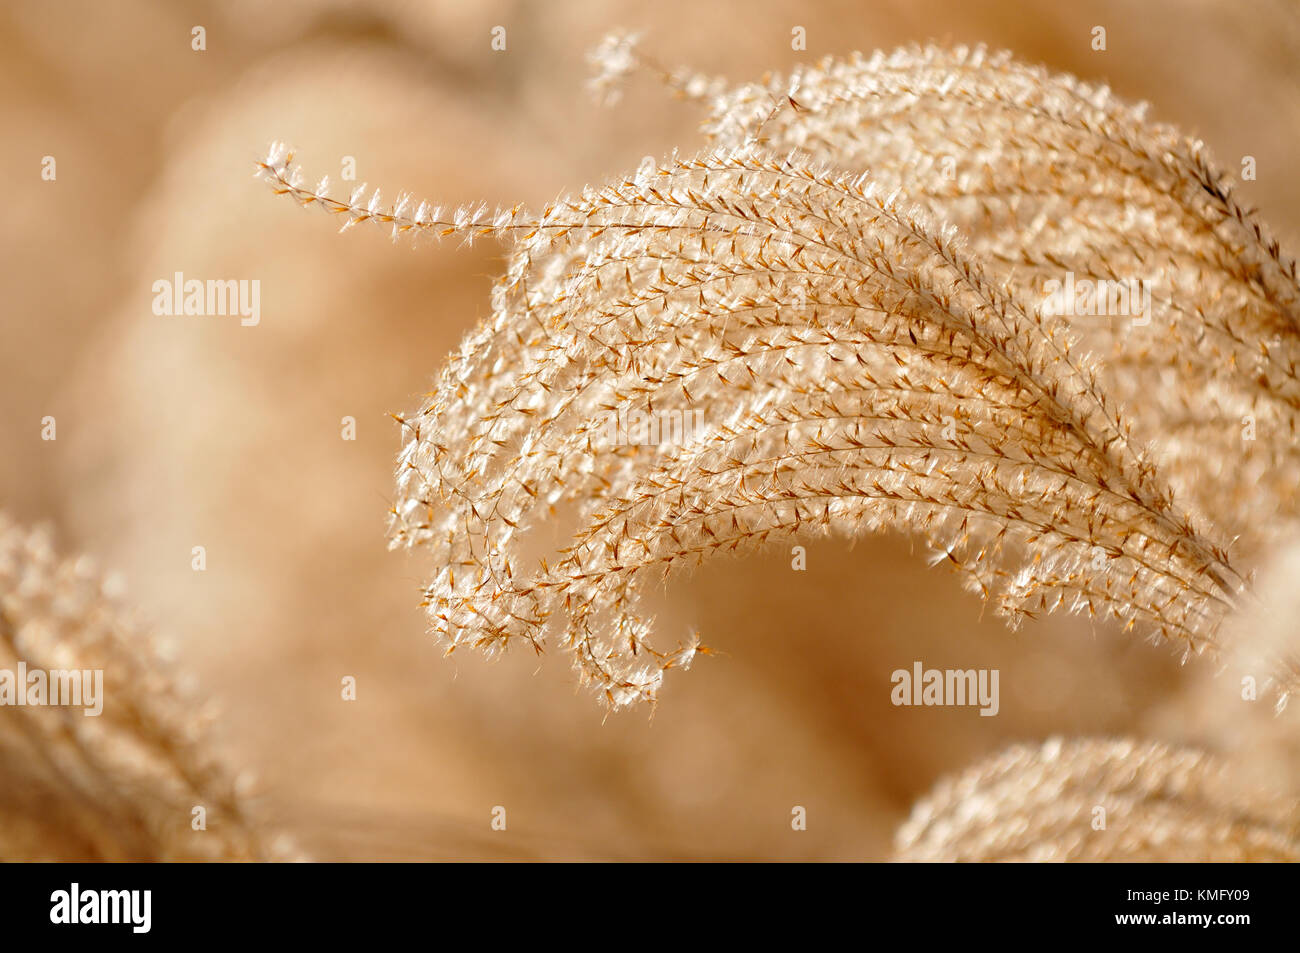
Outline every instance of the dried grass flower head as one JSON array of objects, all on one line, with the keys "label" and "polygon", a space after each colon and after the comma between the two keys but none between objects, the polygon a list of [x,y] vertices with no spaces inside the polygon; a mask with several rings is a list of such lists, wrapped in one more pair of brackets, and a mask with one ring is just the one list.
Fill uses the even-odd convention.
[{"label": "dried grass flower head", "polygon": [[1148,742],[1053,739],[1038,747],[1017,746],[945,781],[917,805],[896,836],[896,860],[984,862],[996,861],[1173,862],[1221,861],[1292,862],[1300,860],[1300,816],[1295,802],[1241,789],[1224,762],[1201,753]]},{"label": "dried grass flower head", "polygon": [[[709,557],[817,534],[916,533],[1012,621],[1058,608],[1118,619],[1193,652],[1214,646],[1225,619],[1249,596],[1241,557],[1296,525],[1297,286],[1295,265],[1235,198],[1202,146],[1097,88],[978,50],[925,48],[827,62],[794,76],[738,87],[649,65],[671,88],[708,105],[711,146],[569,196],[539,211],[436,208],[403,195],[390,205],[361,188],[344,200],[306,184],[289,151],[276,145],[258,168],[275,190],[353,224],[376,222],[399,234],[503,238],[509,263],[493,294],[493,313],[450,358],[420,409],[404,417],[391,541],[429,551],[437,568],[425,591],[430,621],[449,647],[563,644],[582,675],[615,706],[655,697],[667,668],[687,666],[700,648],[692,638],[665,647],[641,607],[646,588]],[[1083,320],[1045,306],[1044,282],[1066,273],[1079,280],[1139,278],[1152,292],[1145,322]],[[613,38],[600,49],[601,86],[645,64],[630,39]],[[627,439],[624,421],[698,422],[674,440]],[[563,524],[567,542],[538,554],[539,529]],[[1252,419],[1261,438],[1241,447],[1242,417]]]},{"label": "dried grass flower head", "polygon": [[163,658],[156,642],[123,606],[111,579],[100,573],[87,558],[60,558],[46,532],[24,530],[0,513],[0,666],[6,673],[39,671],[52,684],[56,676],[99,671],[102,679],[94,704],[99,710],[88,717],[85,708],[16,703],[11,697],[0,711],[0,772],[7,780],[0,792],[0,856],[7,860],[80,860],[137,861],[290,859],[297,850],[287,837],[264,826],[250,809],[241,780],[217,754],[206,720]]}]

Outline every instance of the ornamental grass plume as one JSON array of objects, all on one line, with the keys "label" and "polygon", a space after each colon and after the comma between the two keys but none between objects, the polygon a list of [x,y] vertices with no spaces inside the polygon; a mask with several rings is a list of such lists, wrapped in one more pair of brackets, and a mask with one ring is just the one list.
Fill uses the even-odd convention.
[{"label": "ornamental grass plume", "polygon": [[[447,362],[434,392],[408,417],[391,528],[392,544],[431,549],[437,571],[425,594],[430,618],[449,648],[562,641],[583,676],[616,706],[655,697],[666,669],[691,663],[696,641],[656,648],[638,602],[645,587],[716,552],[735,552],[813,533],[900,530],[920,535],[1011,621],[1060,608],[1119,619],[1195,652],[1213,646],[1225,618],[1246,597],[1247,579],[1227,553],[1233,536],[1248,536],[1241,552],[1293,526],[1296,266],[1238,202],[1201,147],[1098,89],[977,50],[926,48],[830,62],[787,79],[733,89],[706,78],[660,71],[667,84],[710,105],[710,150],[658,163],[540,210],[437,209],[403,194],[390,207],[363,186],[345,200],[306,185],[290,151],[277,144],[258,169],[276,191],[339,215],[345,228],[372,221],[401,234],[503,238],[511,244],[506,272],[493,291],[494,313]],[[1136,270],[1153,287],[1148,326],[1079,320],[1044,307],[1043,276],[1120,277]],[[671,446],[608,440],[608,420],[693,414],[703,427]],[[618,74],[640,63],[628,40],[610,40],[597,55]],[[569,530],[568,544],[538,555],[530,532],[558,518]],[[1265,437],[1242,450],[1242,412]],[[955,178],[940,171],[945,155],[955,157]]]},{"label": "ornamental grass plume", "polygon": [[1294,801],[1243,792],[1223,763],[1198,752],[1130,740],[1114,741],[1052,739],[1038,747],[1017,746],[943,783],[917,805],[896,836],[896,859],[907,861],[1063,861],[1112,862],[1300,861],[1300,811]]},{"label": "ornamental grass plume", "polygon": [[[82,708],[21,705],[0,709],[0,772],[7,781],[0,789],[0,858],[10,861],[87,860],[123,861],[287,859],[295,855],[293,845],[254,820],[235,776],[216,755],[203,718],[195,712],[151,640],[119,602],[112,583],[87,560],[59,558],[47,533],[22,529],[0,514],[0,670],[102,671],[98,714],[88,716]],[[203,808],[203,829],[195,829],[195,808]]]}]

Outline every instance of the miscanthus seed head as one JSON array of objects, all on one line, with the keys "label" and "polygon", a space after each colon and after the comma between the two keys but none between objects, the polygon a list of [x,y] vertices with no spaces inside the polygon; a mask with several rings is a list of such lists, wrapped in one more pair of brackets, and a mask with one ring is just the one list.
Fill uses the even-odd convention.
[{"label": "miscanthus seed head", "polygon": [[[1059,609],[1113,618],[1195,652],[1214,646],[1223,621],[1249,594],[1241,559],[1296,527],[1299,468],[1294,437],[1299,402],[1296,269],[1196,142],[1098,88],[977,49],[920,48],[826,62],[792,76],[740,87],[647,63],[630,38],[612,38],[596,52],[601,91],[640,67],[708,109],[708,149],[663,160],[537,209],[435,208],[404,195],[390,205],[362,187],[345,200],[308,186],[286,147],[275,145],[257,169],[276,191],[333,213],[345,228],[370,221],[400,234],[505,240],[508,264],[493,293],[493,314],[450,356],[422,406],[403,417],[391,543],[427,550],[436,568],[424,594],[431,623],[449,648],[563,645],[583,676],[615,706],[655,698],[666,670],[688,665],[702,646],[660,637],[641,605],[647,588],[710,557],[818,534],[915,533],[1011,621]],[[1136,282],[1150,300],[1137,314],[1082,317],[1047,306],[1047,282]],[[605,439],[609,419],[699,419],[687,439],[656,444]],[[569,541],[541,559],[531,553],[532,530],[561,521]]]}]

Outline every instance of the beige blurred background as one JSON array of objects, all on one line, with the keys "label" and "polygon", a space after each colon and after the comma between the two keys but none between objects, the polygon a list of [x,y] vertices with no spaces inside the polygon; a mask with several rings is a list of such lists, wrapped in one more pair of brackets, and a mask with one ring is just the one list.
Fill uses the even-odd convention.
[{"label": "beige blurred background", "polygon": [[[413,409],[447,353],[487,310],[501,248],[395,245],[378,228],[337,235],[326,217],[275,198],[250,173],[271,139],[294,143],[308,174],[338,176],[345,156],[355,157],[358,181],[443,202],[539,203],[672,150],[700,147],[699,111],[639,78],[616,109],[598,108],[585,91],[585,52],[611,28],[641,29],[656,59],[742,80],[830,55],[930,40],[988,44],[1113,87],[1205,140],[1229,173],[1255,155],[1259,178],[1242,189],[1294,252],[1300,219],[1300,11],[1292,2],[967,2],[950,0],[796,3],[606,2],[13,2],[0,9],[0,110],[4,131],[0,334],[0,506],[25,523],[52,523],[65,550],[87,552],[124,576],[132,600],[164,635],[198,695],[222,711],[218,727],[237,764],[259,777],[259,806],[319,858],[881,859],[909,805],[937,779],[1013,741],[1082,734],[1146,733],[1233,748],[1235,728],[1207,735],[1195,726],[1187,681],[1204,675],[1166,650],[1079,619],[1053,619],[1012,633],[902,538],[808,543],[808,571],[792,573],[788,552],[712,566],[670,589],[659,618],[672,631],[694,626],[719,654],[670,677],[658,709],[611,715],[578,690],[564,656],[443,659],[417,608],[426,566],[417,555],[386,551],[385,522],[399,432],[387,413]],[[889,674],[919,658],[929,667],[1001,669],[1001,713],[891,707]],[[188,277],[260,279],[262,322],[153,316],[151,283],[179,270]],[[508,831],[488,829],[493,806],[507,808]],[[1092,26],[1107,27],[1108,51],[1090,49]],[[806,27],[808,52],[791,51],[792,27]],[[39,439],[43,416],[57,417],[57,441]],[[357,701],[340,700],[342,676],[357,678]],[[791,831],[792,806],[807,808],[808,830]],[[490,30],[507,27],[507,51],[491,50]],[[340,439],[341,417],[356,417],[357,440]],[[57,181],[40,179],[44,155],[57,158]],[[191,571],[193,546],[206,547],[207,571]],[[206,28],[206,51],[191,50],[193,26]]]}]

